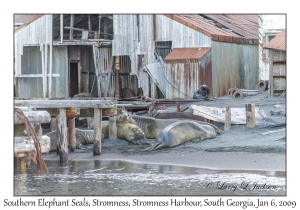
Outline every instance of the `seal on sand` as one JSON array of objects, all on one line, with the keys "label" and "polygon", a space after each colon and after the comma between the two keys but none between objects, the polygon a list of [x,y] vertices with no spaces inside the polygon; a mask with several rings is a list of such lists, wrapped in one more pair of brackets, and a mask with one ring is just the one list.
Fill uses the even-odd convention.
[{"label": "seal on sand", "polygon": [[165,148],[174,147],[191,140],[195,138],[199,138],[202,141],[206,139],[215,138],[217,134],[215,130],[212,126],[208,125],[199,124],[199,123],[192,121],[179,121],[169,125],[161,131],[160,131],[156,137],[155,144],[150,147],[142,151],[150,151],[165,147]]},{"label": "seal on sand", "polygon": [[[156,137],[158,133],[169,125],[176,122],[186,121],[186,119],[159,119],[148,117],[146,117],[134,115],[133,114],[132,119],[137,126],[141,128],[144,133],[146,138],[152,139],[156,138]],[[212,126],[215,130],[217,134],[221,134],[221,130],[216,126],[212,124],[205,122],[200,121],[190,120],[199,124]]]}]

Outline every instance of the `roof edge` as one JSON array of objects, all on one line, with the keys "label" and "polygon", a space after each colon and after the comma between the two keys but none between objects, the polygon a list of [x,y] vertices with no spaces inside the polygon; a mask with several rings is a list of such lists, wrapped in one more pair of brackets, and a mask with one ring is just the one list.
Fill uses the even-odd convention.
[{"label": "roof edge", "polygon": [[15,32],[21,29],[22,28],[27,26],[36,20],[45,15],[43,14],[39,14],[33,17],[33,18],[21,25],[15,29],[14,28],[14,32]]},{"label": "roof edge", "polygon": [[[259,40],[257,39],[241,37],[231,36],[221,35],[213,34],[206,30],[202,28],[196,26],[186,21],[181,19],[175,15],[173,14],[162,14],[165,16],[184,25],[193,29],[204,34],[205,35],[209,37],[214,41],[225,42],[229,43],[244,44],[250,44],[254,45],[259,44]],[[213,24],[212,27],[214,27]]]}]

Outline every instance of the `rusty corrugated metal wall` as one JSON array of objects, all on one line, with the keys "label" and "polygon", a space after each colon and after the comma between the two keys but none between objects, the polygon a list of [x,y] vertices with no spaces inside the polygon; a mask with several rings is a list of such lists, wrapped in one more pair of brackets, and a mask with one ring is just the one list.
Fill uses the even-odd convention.
[{"label": "rusty corrugated metal wall", "polygon": [[226,94],[229,88],[235,87],[243,89],[256,89],[256,86],[259,80],[259,66],[258,45],[249,45],[229,43],[219,42],[212,41],[212,46],[211,54],[212,58],[212,82],[213,96],[221,96]]},{"label": "rusty corrugated metal wall", "polygon": [[193,94],[198,90],[201,85],[206,84],[211,90],[212,84],[212,74],[211,55],[210,51],[204,55],[200,60],[191,60],[193,61],[188,60],[185,62],[171,62],[165,64],[166,68],[165,69],[165,75],[167,79],[172,85],[166,82],[166,99],[181,98],[186,98],[193,97]]}]

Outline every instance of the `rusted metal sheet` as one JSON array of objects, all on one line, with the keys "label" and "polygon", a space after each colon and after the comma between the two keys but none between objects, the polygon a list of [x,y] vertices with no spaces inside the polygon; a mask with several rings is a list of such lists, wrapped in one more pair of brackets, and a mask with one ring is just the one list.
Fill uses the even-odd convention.
[{"label": "rusted metal sheet", "polygon": [[210,18],[220,24],[221,24],[226,27],[243,36],[249,38],[253,39],[257,39],[259,38],[258,29],[258,24],[259,16],[255,14],[249,15],[251,14],[245,15],[247,14],[212,14],[214,15],[205,14],[206,17]]},{"label": "rusted metal sheet", "polygon": [[191,98],[194,93],[198,90],[200,86],[204,84],[208,85],[211,90],[212,84],[211,77],[212,79],[211,72],[212,74],[211,63],[211,55],[209,50],[202,58],[194,61],[186,60],[186,62],[174,62],[166,63],[165,75],[167,80],[172,84],[167,83],[166,88],[166,99],[179,98]]},{"label": "rusted metal sheet", "polygon": [[193,61],[193,62],[197,61],[205,55],[210,49],[210,47],[205,47],[201,48],[179,48],[175,49],[164,59],[165,63],[176,62],[187,62],[187,60]]},{"label": "rusted metal sheet", "polygon": [[251,90],[256,89],[256,85],[259,80],[258,53],[258,46],[252,45],[235,44],[218,42],[213,41],[212,44],[211,57],[212,55],[212,93],[214,97],[226,95],[228,89],[234,87]]},{"label": "rusted metal sheet", "polygon": [[[250,37],[244,37],[218,27],[213,24],[210,23],[210,22],[199,15],[193,14],[189,14],[187,15],[183,14],[180,14],[176,15],[164,15],[170,18],[195,30],[202,33],[210,38],[215,41],[226,42],[244,43],[253,44],[258,44],[258,38],[254,39]],[[233,37],[238,37],[241,39],[236,39]],[[258,24],[257,26],[257,34],[258,32]]]},{"label": "rusted metal sheet", "polygon": [[269,49],[273,49],[278,50],[286,51],[286,31],[284,28],[284,30],[273,38],[270,42],[266,44],[265,48]]}]

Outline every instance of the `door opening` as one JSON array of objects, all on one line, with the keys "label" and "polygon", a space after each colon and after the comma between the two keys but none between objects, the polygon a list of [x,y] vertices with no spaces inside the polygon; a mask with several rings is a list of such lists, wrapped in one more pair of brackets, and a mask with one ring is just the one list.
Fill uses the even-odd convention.
[{"label": "door opening", "polygon": [[78,89],[79,91],[78,83],[79,85],[78,80],[78,62],[70,62],[70,81],[69,79],[70,83],[70,89],[69,93],[70,95],[68,96],[73,97],[75,97],[73,96],[79,93]]}]

